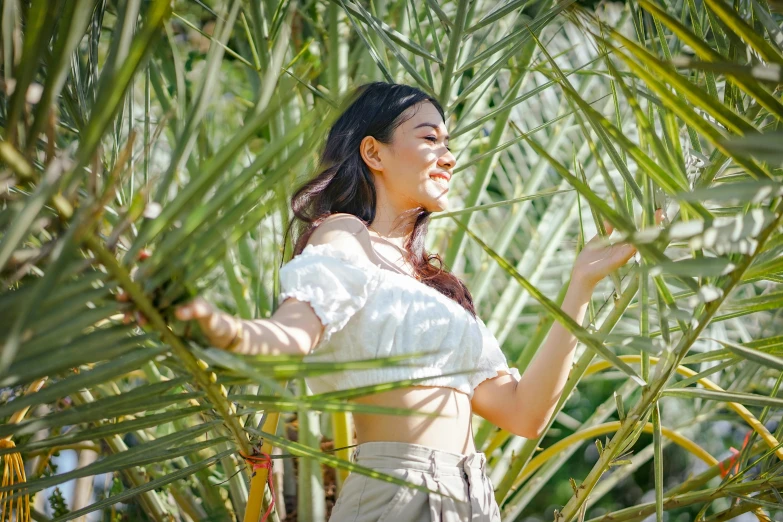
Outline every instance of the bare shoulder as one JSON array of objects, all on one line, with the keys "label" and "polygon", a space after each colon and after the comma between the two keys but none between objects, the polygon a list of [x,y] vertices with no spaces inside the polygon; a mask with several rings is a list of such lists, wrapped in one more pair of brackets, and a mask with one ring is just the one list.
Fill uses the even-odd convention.
[{"label": "bare shoulder", "polygon": [[316,245],[328,243],[339,249],[356,253],[362,253],[369,259],[371,255],[370,235],[364,223],[354,215],[345,213],[336,213],[331,215],[318,225],[308,240],[308,244]]}]

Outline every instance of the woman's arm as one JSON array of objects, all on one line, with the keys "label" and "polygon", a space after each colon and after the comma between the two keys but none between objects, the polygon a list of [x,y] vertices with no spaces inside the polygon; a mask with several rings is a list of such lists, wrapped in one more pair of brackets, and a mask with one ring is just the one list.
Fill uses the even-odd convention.
[{"label": "woman's arm", "polygon": [[[538,352],[529,365],[517,386],[516,395],[518,400],[526,402],[529,418],[527,422],[530,433],[537,438],[546,427],[561,396],[572,365],[577,339],[558,322],[555,322],[548,336]],[[581,282],[577,274],[573,274],[561,308],[564,312],[574,319],[577,324],[582,324],[594,287]]]},{"label": "woman's arm", "polygon": [[[249,355],[306,355],[316,346],[326,328],[310,303],[291,297],[282,302],[269,319],[243,320],[216,309],[203,299],[199,298],[179,308],[176,313],[179,320],[198,320],[202,330],[214,346],[233,352]],[[365,226],[358,218],[349,214],[336,213],[328,217],[314,230],[307,243],[311,245],[329,244],[337,250],[349,252],[354,256],[368,256],[371,251],[370,238]]]},{"label": "woman's arm", "polygon": [[245,320],[214,309],[211,305],[202,299],[197,299],[188,306],[177,309],[177,317],[182,320],[197,319],[202,330],[214,346],[231,352],[249,355],[306,355],[317,344],[324,329],[323,325],[309,304],[290,297],[282,303],[269,319]]},{"label": "woman's arm", "polygon": [[[538,438],[547,426],[561,396],[572,365],[577,339],[556,321],[535,357],[517,382],[513,377],[506,375],[483,381],[475,390],[472,404],[474,412],[503,429],[527,438]],[[633,245],[624,243],[603,247],[595,246],[599,239],[597,235],[585,247],[578,256],[571,274],[571,280],[561,308],[578,324],[582,324],[589,301],[596,285],[611,272],[624,265],[637,251]],[[664,217],[663,212],[659,209],[656,213],[656,222],[660,223]],[[613,227],[606,225],[607,232],[611,234]]]},{"label": "woman's arm", "polygon": [[[523,373],[518,383],[510,374],[483,381],[475,390],[472,402],[473,411],[499,427],[517,435],[530,439],[538,438],[547,425],[561,395],[570,371],[577,342],[576,338],[560,324],[556,322],[537,354]],[[572,278],[561,308],[579,324],[583,321],[593,288],[579,283],[576,277]]]}]

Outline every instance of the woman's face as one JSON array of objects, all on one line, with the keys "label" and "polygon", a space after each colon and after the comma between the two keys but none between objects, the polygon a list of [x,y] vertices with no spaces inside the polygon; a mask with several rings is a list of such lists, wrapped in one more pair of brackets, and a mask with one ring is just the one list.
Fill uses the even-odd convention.
[{"label": "woman's face", "polygon": [[383,184],[392,202],[399,208],[409,209],[420,206],[431,212],[448,209],[447,195],[453,170],[457,161],[448,148],[449,138],[444,121],[435,106],[427,101],[408,108],[402,117],[406,120],[395,129],[391,143],[387,144],[376,142],[378,147],[377,156],[381,167],[379,172],[383,177]]}]

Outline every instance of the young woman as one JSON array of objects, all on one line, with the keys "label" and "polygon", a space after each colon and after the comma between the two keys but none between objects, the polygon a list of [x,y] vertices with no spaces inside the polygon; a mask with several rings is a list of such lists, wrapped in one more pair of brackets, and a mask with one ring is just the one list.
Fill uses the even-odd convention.
[{"label": "young woman", "polygon": [[[360,87],[353,102],[331,128],[323,153],[321,173],[297,191],[291,201],[295,217],[304,223],[295,246],[295,257],[280,270],[281,304],[270,319],[244,321],[215,310],[201,298],[177,310],[180,320],[197,319],[214,345],[242,354],[303,354],[306,360],[343,361],[430,351],[428,355],[411,359],[412,365],[333,373],[308,379],[308,384],[315,393],[417,378],[412,385],[355,399],[360,403],[438,414],[409,416],[354,414],[358,445],[353,456],[357,463],[396,476],[445,495],[408,488],[353,473],[348,477],[330,517],[331,521],[498,521],[501,517],[485,467],[486,457],[474,447],[471,419],[473,412],[513,434],[528,438],[538,437],[547,425],[567,379],[577,340],[557,323],[523,376],[508,366],[496,340],[475,312],[469,291],[457,277],[431,262],[441,258],[423,250],[430,212],[447,209],[449,184],[457,162],[451,151],[443,110],[435,99],[410,86],[374,83]],[[580,324],[595,285],[609,273],[626,263],[636,249],[627,244],[599,248],[592,244],[578,255],[562,309]]]}]

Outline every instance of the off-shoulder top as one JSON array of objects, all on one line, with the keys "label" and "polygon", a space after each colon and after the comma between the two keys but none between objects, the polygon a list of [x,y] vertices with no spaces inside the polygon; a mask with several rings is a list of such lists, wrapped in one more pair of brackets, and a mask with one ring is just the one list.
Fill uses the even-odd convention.
[{"label": "off-shoulder top", "polygon": [[412,357],[407,366],[347,370],[307,377],[306,382],[314,394],[410,379],[427,378],[416,385],[454,388],[472,397],[476,385],[505,371],[519,381],[520,375],[517,369],[509,367],[497,341],[479,317],[475,318],[457,302],[408,275],[381,268],[366,257],[341,250],[328,243],[307,245],[301,252],[282,267],[279,274],[281,286],[280,302],[290,297],[308,302],[325,327],[319,343],[305,356],[304,361],[335,362],[354,361],[431,351],[428,355]]}]

